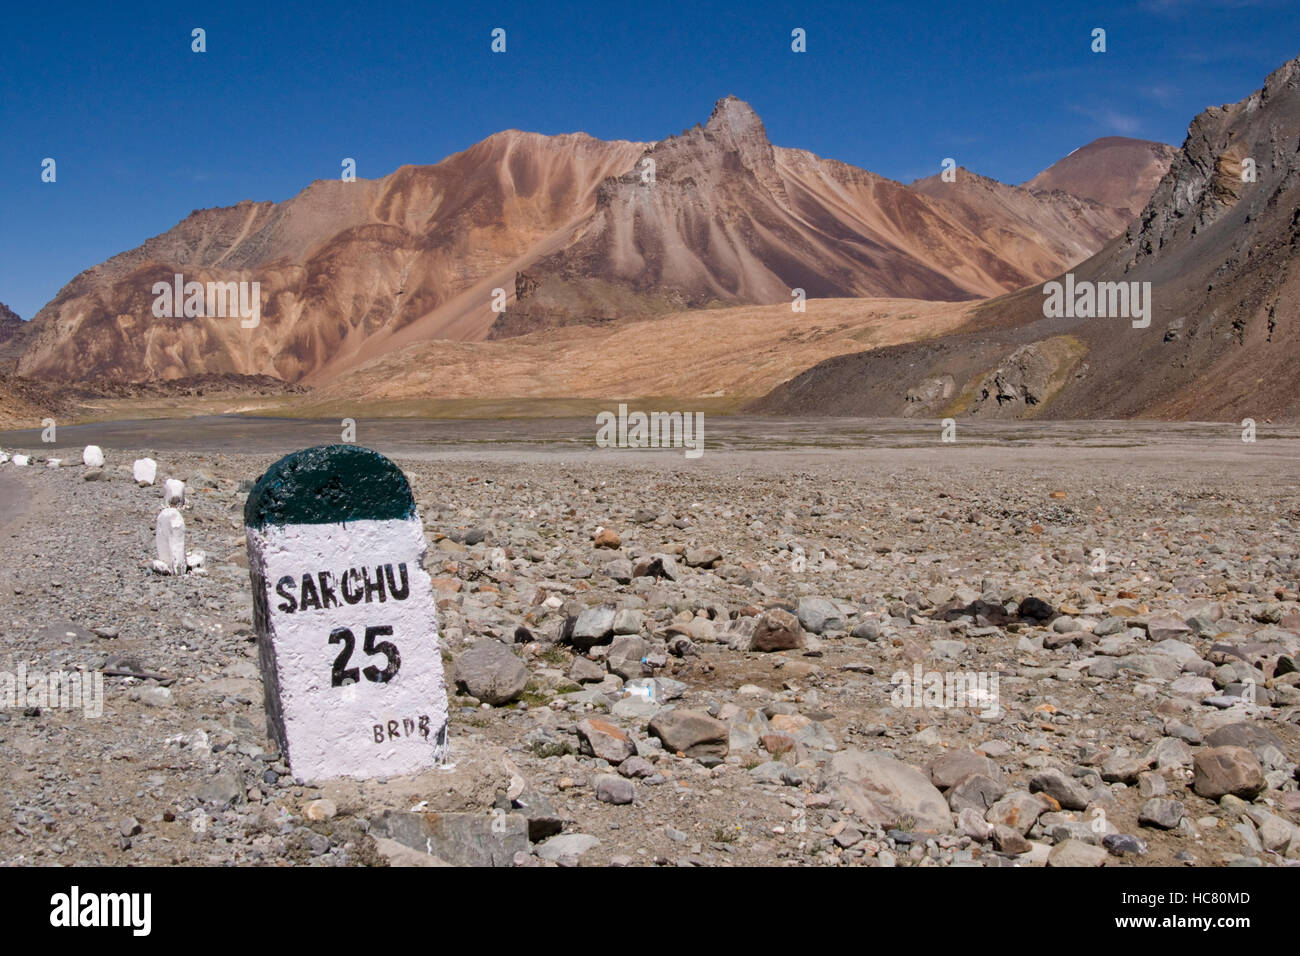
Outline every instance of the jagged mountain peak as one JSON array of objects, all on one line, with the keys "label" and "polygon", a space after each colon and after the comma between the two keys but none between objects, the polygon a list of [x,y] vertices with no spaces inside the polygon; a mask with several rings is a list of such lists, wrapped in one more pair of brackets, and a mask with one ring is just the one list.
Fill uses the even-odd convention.
[{"label": "jagged mountain peak", "polygon": [[767,138],[765,128],[759,116],[749,103],[730,94],[716,101],[705,129],[715,134],[724,135],[729,134],[741,138],[761,137],[765,142]]}]

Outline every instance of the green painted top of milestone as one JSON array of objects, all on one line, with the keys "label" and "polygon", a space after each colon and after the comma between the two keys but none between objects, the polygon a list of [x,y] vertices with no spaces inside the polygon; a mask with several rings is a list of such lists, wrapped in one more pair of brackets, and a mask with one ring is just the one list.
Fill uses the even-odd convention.
[{"label": "green painted top of milestone", "polygon": [[407,478],[392,461],[372,450],[348,443],[309,448],[293,453],[277,461],[258,479],[246,501],[244,512],[246,526],[260,529],[269,525],[312,524],[330,524],[362,520],[407,519],[415,515],[415,503]]}]

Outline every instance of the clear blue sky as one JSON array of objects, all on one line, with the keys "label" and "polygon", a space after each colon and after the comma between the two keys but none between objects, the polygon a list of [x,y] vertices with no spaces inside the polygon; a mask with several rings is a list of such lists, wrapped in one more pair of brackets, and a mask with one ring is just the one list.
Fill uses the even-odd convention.
[{"label": "clear blue sky", "polygon": [[[505,127],[552,133],[581,130],[602,138],[657,140],[706,120],[714,100],[731,92],[754,105],[777,145],[802,147],[904,181],[935,173],[943,157],[1005,182],[1021,182],[1078,146],[1103,135],[1126,135],[1181,144],[1189,121],[1204,107],[1238,100],[1260,86],[1267,73],[1300,52],[1300,5],[1293,0],[1136,0],[1130,3],[1012,2],[888,2],[804,3],[631,0],[605,4],[494,2],[452,7],[429,3],[264,3],[163,4],[9,4],[0,68],[0,299],[28,319],[78,272],[173,226],[195,208],[290,197],[314,179],[338,177],[343,156],[355,157],[361,178],[380,177],[403,163],[433,163]],[[792,28],[807,29],[807,54],[790,52]],[[490,31],[507,29],[507,53],[490,53]],[[190,30],[207,29],[207,53],[191,53]],[[1107,29],[1107,53],[1090,52],[1092,28]],[[39,181],[44,157],[57,161],[57,183]]]}]

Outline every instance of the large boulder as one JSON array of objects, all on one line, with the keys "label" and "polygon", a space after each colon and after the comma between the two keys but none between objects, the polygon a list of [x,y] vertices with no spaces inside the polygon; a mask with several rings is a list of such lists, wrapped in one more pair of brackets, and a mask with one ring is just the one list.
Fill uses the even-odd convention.
[{"label": "large boulder", "polygon": [[568,630],[568,638],[577,647],[585,650],[596,644],[607,641],[613,634],[617,608],[612,604],[604,604],[585,608],[571,621]]},{"label": "large boulder", "polygon": [[834,603],[824,598],[816,597],[801,597],[797,606],[797,619],[805,630],[815,634],[820,634],[828,630],[842,630],[845,625],[844,617]]},{"label": "large boulder", "polygon": [[704,712],[678,708],[669,708],[658,713],[649,723],[649,732],[661,740],[668,751],[684,753],[687,757],[700,758],[725,758],[729,751],[730,727],[724,722],[714,718]]},{"label": "large boulder", "polygon": [[854,809],[856,819],[869,824],[933,833],[948,833],[954,829],[953,816],[943,796],[923,771],[903,763],[886,753],[846,750],[835,754],[831,761],[831,772],[841,780],[837,793]]},{"label": "large boulder", "polygon": [[1195,755],[1193,767],[1194,776],[1193,785],[1194,792],[1207,799],[1216,800],[1229,794],[1249,801],[1263,791],[1266,785],[1261,765],[1253,753],[1243,747],[1223,746],[1203,749]]},{"label": "large boulder", "polygon": [[486,703],[496,706],[508,703],[518,698],[525,689],[529,677],[527,667],[501,642],[488,638],[480,641],[455,661],[456,684],[462,691]]}]

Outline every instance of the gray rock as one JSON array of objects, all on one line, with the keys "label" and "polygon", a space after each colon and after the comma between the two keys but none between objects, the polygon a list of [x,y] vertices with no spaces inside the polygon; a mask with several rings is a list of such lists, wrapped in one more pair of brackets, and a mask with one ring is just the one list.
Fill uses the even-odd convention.
[{"label": "gray rock", "polygon": [[650,644],[642,638],[631,634],[614,638],[606,658],[609,671],[626,680],[648,676],[651,672],[651,667],[644,661],[650,650]]},{"label": "gray rock", "polygon": [[1119,782],[1128,785],[1136,784],[1139,775],[1150,767],[1150,762],[1144,759],[1132,756],[1115,755],[1106,759],[1101,765],[1100,770],[1102,779],[1107,782]]},{"label": "gray rock", "polygon": [[771,732],[770,724],[766,715],[760,709],[744,708],[735,713],[728,721],[729,731],[729,752],[735,753],[756,749],[762,736]]},{"label": "gray rock", "polygon": [[1300,829],[1282,818],[1262,807],[1248,806],[1244,812],[1256,826],[1258,838],[1264,849],[1280,853],[1289,853],[1288,848],[1300,838]]},{"label": "gray rock", "polygon": [[1171,639],[1190,638],[1193,633],[1192,628],[1182,621],[1176,618],[1164,617],[1153,617],[1148,621],[1147,628],[1149,639],[1157,642]]},{"label": "gray rock", "polygon": [[641,756],[631,756],[618,765],[617,769],[620,774],[626,777],[638,779],[645,779],[654,775],[656,771],[653,764],[647,759]]},{"label": "gray rock", "polygon": [[987,775],[976,773],[965,777],[946,793],[950,808],[956,813],[968,809],[977,811],[982,818],[992,806],[1006,794],[1008,788],[1001,778],[992,778]]},{"label": "gray rock", "polygon": [[610,713],[614,716],[624,720],[645,721],[654,717],[663,709],[661,705],[640,695],[631,695],[618,699],[610,709]]},{"label": "gray rock", "polygon": [[1210,747],[1222,747],[1226,746],[1241,747],[1254,751],[1261,746],[1270,745],[1284,751],[1284,745],[1278,737],[1265,729],[1246,722],[1238,722],[1218,727],[1205,737],[1205,744]]},{"label": "gray rock", "polygon": [[576,865],[582,855],[599,844],[600,840],[591,835],[579,833],[569,833],[555,836],[537,846],[536,853],[542,859],[568,865]]},{"label": "gray rock", "polygon": [[679,752],[694,758],[708,757],[725,758],[729,750],[729,726],[704,712],[678,708],[669,708],[658,713],[649,723],[649,732],[660,739],[668,752]]},{"label": "gray rock", "polygon": [[858,822],[931,833],[950,833],[954,828],[953,816],[943,796],[923,772],[882,752],[870,752],[848,749],[835,754],[830,763],[830,772],[842,780],[836,792],[855,810],[855,818]]},{"label": "gray rock", "polygon": [[1182,662],[1175,657],[1165,654],[1149,653],[1145,654],[1134,654],[1118,659],[1117,666],[1120,670],[1135,673],[1145,677],[1156,678],[1171,682],[1178,677],[1182,669]]},{"label": "gray rock", "polygon": [[617,805],[631,804],[635,796],[635,789],[631,780],[625,777],[609,774],[603,774],[596,777],[594,783],[594,792],[598,801]]},{"label": "gray rock", "polygon": [[603,569],[606,575],[619,584],[629,584],[633,577],[633,567],[630,561],[624,558],[616,558],[605,563]]},{"label": "gray rock", "polygon": [[1164,798],[1153,798],[1146,801],[1139,810],[1139,825],[1168,830],[1176,828],[1182,820],[1184,815],[1184,808],[1182,803],[1177,800]]},{"label": "gray rock", "polygon": [[523,693],[528,681],[528,670],[521,660],[504,644],[494,639],[487,638],[479,641],[455,661],[455,673],[457,686],[463,691],[483,702],[496,706],[508,703],[516,699]]},{"label": "gray rock", "polygon": [[640,632],[643,621],[643,616],[640,610],[633,608],[624,608],[617,611],[614,618],[612,629],[615,635],[634,635]]},{"label": "gray rock", "polygon": [[538,842],[560,832],[566,821],[560,815],[545,795],[535,790],[526,790],[513,800],[513,808],[527,819],[528,841]]},{"label": "gray rock", "polygon": [[429,867],[450,867],[451,864],[425,851],[412,848],[385,837],[372,837],[378,855],[386,861],[389,867],[398,868]]},{"label": "gray rock", "polygon": [[606,671],[600,664],[585,657],[577,656],[573,660],[568,672],[569,679],[579,683],[597,683],[605,679]]},{"label": "gray rock", "polygon": [[371,834],[429,854],[456,866],[512,866],[515,853],[528,850],[528,820],[523,814],[499,812],[490,813],[427,813],[387,810],[380,817],[371,821]]},{"label": "gray rock", "polygon": [[1108,855],[1107,850],[1100,846],[1091,845],[1077,840],[1068,840],[1053,847],[1048,857],[1047,866],[1055,868],[1066,867],[1096,867],[1104,865]]},{"label": "gray rock", "polygon": [[881,638],[881,632],[879,624],[874,621],[861,621],[850,632],[852,637],[859,639],[871,641],[879,641]]},{"label": "gray rock", "polygon": [[583,609],[574,620],[568,637],[576,647],[584,649],[601,642],[612,636],[617,610],[614,604],[604,604]]},{"label": "gray rock", "polygon": [[195,791],[195,796],[204,803],[223,805],[234,803],[244,796],[244,788],[240,779],[234,772],[224,771],[207,778]]},{"label": "gray rock", "polygon": [[818,597],[801,597],[797,606],[797,619],[804,629],[817,635],[829,630],[842,630],[844,626],[844,619],[837,606],[829,600]]},{"label": "gray rock", "polygon": [[956,750],[945,754],[929,764],[928,769],[932,783],[941,790],[947,791],[972,774],[981,774],[994,780],[1001,780],[1003,775],[997,764],[986,756],[967,750]]},{"label": "gray rock", "polygon": [[1030,780],[1029,787],[1031,793],[1043,793],[1055,799],[1063,808],[1071,810],[1084,810],[1090,801],[1090,796],[1086,788],[1076,781],[1055,768],[1047,768],[1034,775]]},{"label": "gray rock", "polygon": [[1102,846],[1110,853],[1115,856],[1121,857],[1127,854],[1146,855],[1148,847],[1146,843],[1137,837],[1129,834],[1116,833],[1107,835],[1102,838]]},{"label": "gray rock", "polygon": [[684,555],[684,562],[687,566],[695,568],[713,568],[722,562],[722,553],[715,548],[711,547],[701,547],[699,548],[688,548]]},{"label": "gray rock", "polygon": [[749,771],[749,775],[760,783],[778,785],[784,783],[783,778],[787,765],[777,761],[768,761],[753,768]]}]

